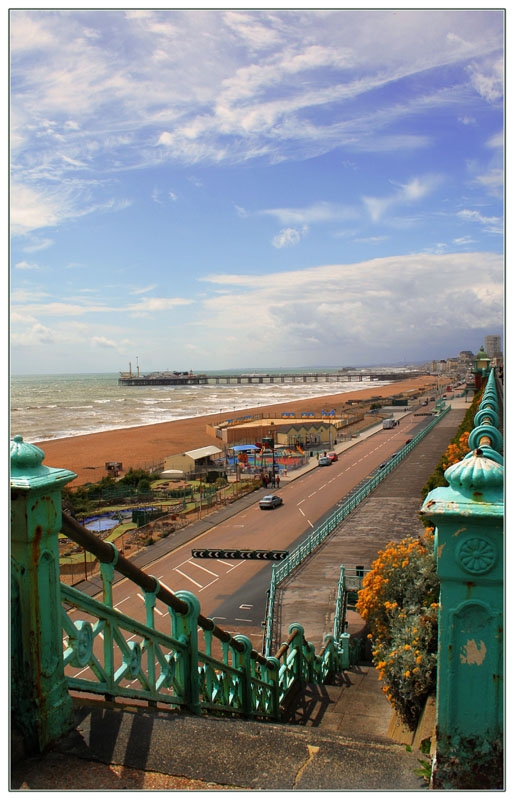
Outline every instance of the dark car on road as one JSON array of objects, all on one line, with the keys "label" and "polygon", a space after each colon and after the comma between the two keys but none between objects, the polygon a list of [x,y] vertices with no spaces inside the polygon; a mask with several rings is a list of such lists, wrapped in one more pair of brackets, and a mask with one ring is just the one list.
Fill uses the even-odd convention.
[{"label": "dark car on road", "polygon": [[259,500],[259,505],[261,509],[273,509],[279,506],[283,503],[283,499],[279,496],[275,495],[266,495]]}]

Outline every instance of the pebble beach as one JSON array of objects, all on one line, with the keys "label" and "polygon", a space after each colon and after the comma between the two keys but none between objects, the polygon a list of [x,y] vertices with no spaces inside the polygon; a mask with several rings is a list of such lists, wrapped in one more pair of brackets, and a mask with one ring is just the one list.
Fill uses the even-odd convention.
[{"label": "pebble beach", "polygon": [[[68,485],[79,485],[100,480],[106,474],[105,463],[109,461],[121,461],[124,472],[131,467],[149,469],[169,456],[220,442],[207,433],[207,426],[226,419],[228,415],[218,413],[184,419],[50,440],[34,443],[45,452],[44,465],[52,467],[66,468],[77,474],[77,478]],[[435,386],[436,380],[428,375],[365,389],[338,394],[320,396],[267,406],[263,405],[238,412],[240,416],[259,413],[265,417],[280,417],[283,411],[293,412],[300,416],[302,412],[321,412],[321,408],[334,408],[338,411],[352,400],[366,401],[373,397],[385,399],[401,393]]]}]

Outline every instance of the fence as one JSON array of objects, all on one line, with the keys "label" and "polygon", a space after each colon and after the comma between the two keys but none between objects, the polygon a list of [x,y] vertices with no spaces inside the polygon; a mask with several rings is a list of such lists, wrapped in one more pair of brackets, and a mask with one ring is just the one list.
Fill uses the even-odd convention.
[{"label": "fence", "polygon": [[317,528],[285,559],[278,565],[273,565],[268,598],[268,606],[265,626],[264,653],[270,653],[273,645],[274,606],[277,587],[290,573],[306,559],[343,520],[398,464],[450,410],[450,406],[446,406],[425,428],[407,443],[387,462],[383,468],[369,479],[355,492],[349,495],[334,512]]}]

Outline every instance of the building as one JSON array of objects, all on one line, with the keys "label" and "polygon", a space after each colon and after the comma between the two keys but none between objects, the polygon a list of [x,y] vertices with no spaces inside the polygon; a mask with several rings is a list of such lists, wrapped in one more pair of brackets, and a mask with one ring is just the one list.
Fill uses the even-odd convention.
[{"label": "building", "polygon": [[186,476],[196,474],[203,474],[220,468],[220,464],[216,464],[216,457],[219,461],[223,453],[221,449],[213,445],[170,456],[164,459],[164,471],[175,470],[181,471]]},{"label": "building", "polygon": [[489,335],[485,336],[484,343],[484,350],[490,358],[495,358],[502,355],[501,344],[501,337],[496,335]]}]

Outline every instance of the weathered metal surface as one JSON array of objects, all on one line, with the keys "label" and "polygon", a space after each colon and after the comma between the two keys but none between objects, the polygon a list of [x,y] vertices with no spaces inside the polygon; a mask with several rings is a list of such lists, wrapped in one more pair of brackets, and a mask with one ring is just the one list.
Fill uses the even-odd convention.
[{"label": "weathered metal surface", "polygon": [[61,487],[77,476],[68,470],[50,468],[43,465],[44,452],[33,445],[24,443],[21,436],[16,436],[11,446],[11,572],[13,607],[11,622],[11,705],[14,725],[22,736],[26,750],[33,753],[42,751],[69,729],[72,723],[71,705],[64,676],[60,624],[58,533],[61,521]]},{"label": "weathered metal surface", "polygon": [[[501,747],[503,731],[503,571],[504,567],[503,516],[503,468],[501,456],[489,445],[481,446],[445,471],[449,486],[429,492],[421,511],[436,524],[435,549],[440,588],[437,706],[437,750],[433,778],[434,788],[474,787],[469,784],[473,761],[487,770],[487,757]],[[487,438],[491,443],[501,443],[501,435],[484,414],[479,413],[476,420],[481,424],[470,433],[469,443],[472,447]],[[495,393],[492,372],[488,384],[489,394]],[[501,788],[501,776],[497,776],[496,788]],[[485,408],[486,399],[479,408]]]}]

